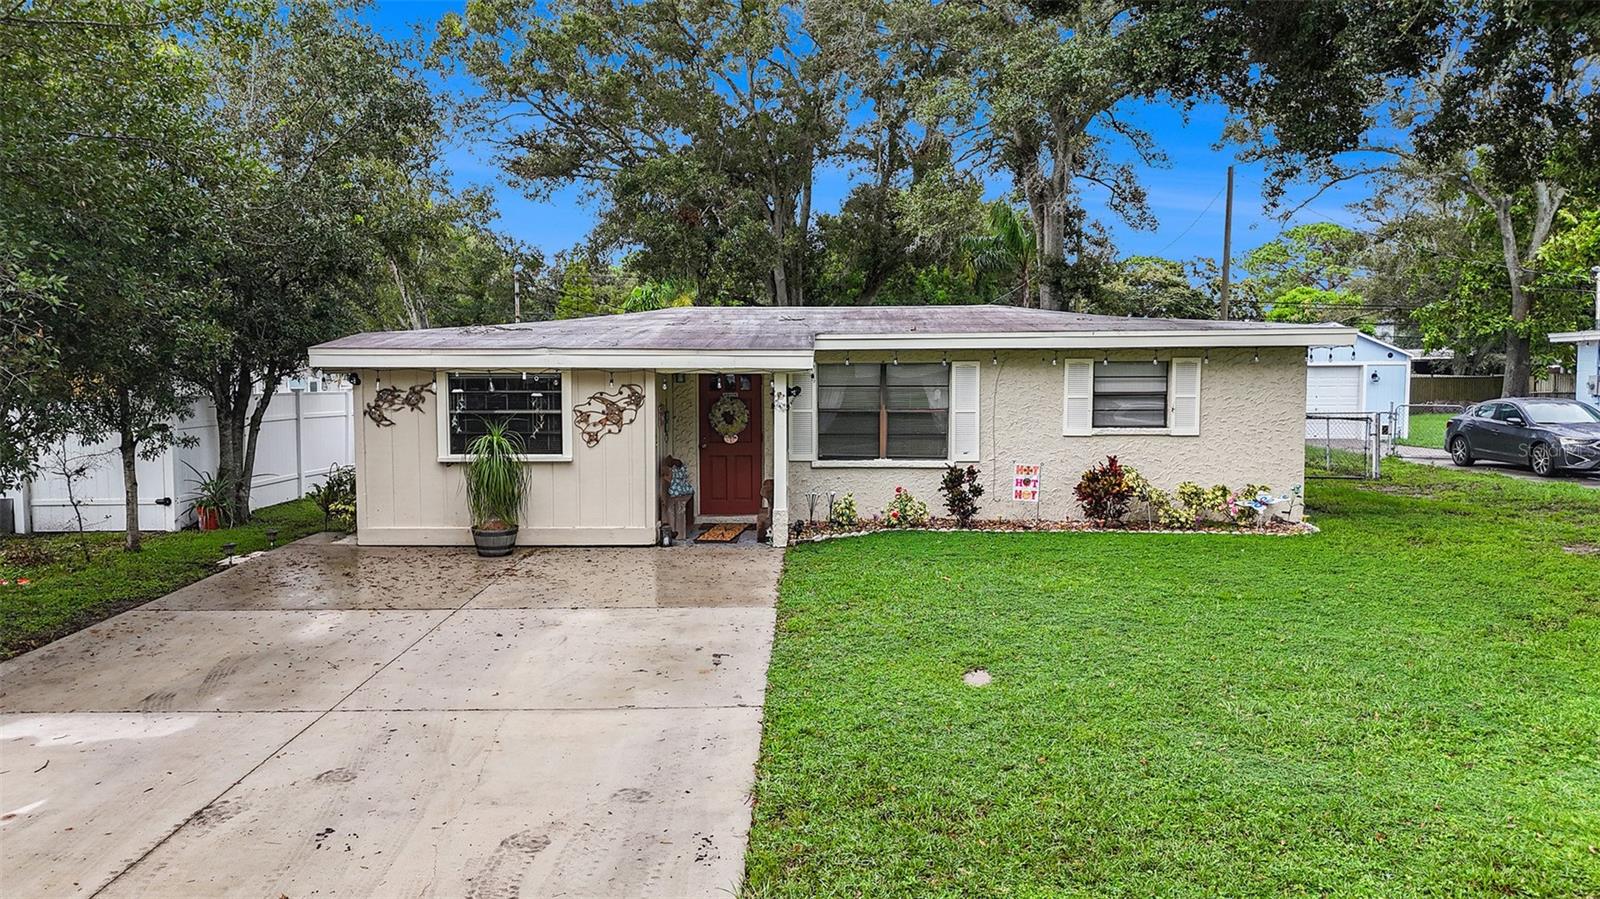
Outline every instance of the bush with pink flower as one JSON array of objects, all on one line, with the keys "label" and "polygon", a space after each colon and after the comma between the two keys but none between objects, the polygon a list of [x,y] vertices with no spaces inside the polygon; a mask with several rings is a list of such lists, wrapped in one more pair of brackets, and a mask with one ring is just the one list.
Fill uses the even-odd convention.
[{"label": "bush with pink flower", "polygon": [[927,524],[929,517],[928,506],[902,487],[897,486],[893,497],[882,513],[882,522],[885,527],[896,528],[923,527]]}]

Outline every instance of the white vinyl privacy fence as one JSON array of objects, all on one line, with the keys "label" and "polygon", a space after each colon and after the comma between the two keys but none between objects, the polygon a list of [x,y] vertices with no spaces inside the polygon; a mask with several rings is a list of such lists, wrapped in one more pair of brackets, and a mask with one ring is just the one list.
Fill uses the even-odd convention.
[{"label": "white vinyl privacy fence", "polygon": [[[284,391],[273,395],[262,424],[252,483],[251,506],[257,508],[297,498],[323,479],[332,465],[349,465],[353,459],[354,421],[353,396],[348,387],[324,391]],[[124,526],[123,477],[117,437],[88,446],[72,440],[43,459],[46,470],[21,490],[5,495],[12,499],[15,531],[75,531],[74,496],[89,530],[121,530]],[[152,459],[138,461],[139,527],[145,530],[178,530],[192,524],[195,471],[214,473],[219,458],[214,410],[207,399],[196,402],[189,418],[172,422],[174,431],[192,445],[174,446]],[[87,470],[70,484],[58,471],[63,456],[69,468]]]}]

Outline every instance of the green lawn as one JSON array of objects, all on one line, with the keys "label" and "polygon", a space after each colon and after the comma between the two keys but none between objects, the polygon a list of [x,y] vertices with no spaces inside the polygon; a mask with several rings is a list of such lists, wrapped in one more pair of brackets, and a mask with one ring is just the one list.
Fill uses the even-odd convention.
[{"label": "green lawn", "polygon": [[1412,413],[1409,418],[1408,437],[1396,441],[1403,445],[1444,449],[1445,423],[1457,413],[1444,412],[1442,413]]},{"label": "green lawn", "polygon": [[[142,553],[126,553],[121,550],[121,532],[86,534],[92,562],[85,564],[77,534],[59,534],[4,538],[0,543],[0,579],[10,583],[0,586],[0,658],[11,657],[214,573],[223,543],[236,542],[238,554],[268,548],[267,528],[277,527],[279,546],[322,529],[322,513],[310,500],[298,500],[259,509],[249,525],[205,533],[194,531],[146,534]],[[31,582],[18,586],[18,577]]]},{"label": "green lawn", "polygon": [[[1600,885],[1600,556],[1576,553],[1600,543],[1600,491],[1423,467],[1389,460],[1384,483],[1313,483],[1310,504],[1322,534],[1294,538],[1119,534],[891,534],[792,548],[782,584],[745,889],[746,896],[1598,896]],[[962,673],[981,666],[994,676],[986,688],[963,686]]]}]

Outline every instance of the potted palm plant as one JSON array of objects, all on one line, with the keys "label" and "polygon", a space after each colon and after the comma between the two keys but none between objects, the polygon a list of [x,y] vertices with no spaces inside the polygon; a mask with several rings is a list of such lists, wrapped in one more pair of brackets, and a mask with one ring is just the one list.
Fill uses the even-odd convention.
[{"label": "potted palm plant", "polygon": [[510,555],[515,545],[522,503],[527,481],[527,470],[519,458],[522,448],[520,436],[501,423],[486,423],[486,432],[471,441],[467,448],[468,459],[465,470],[469,509],[475,546],[480,556],[493,557]]},{"label": "potted palm plant", "polygon": [[196,516],[198,529],[202,531],[215,531],[225,524],[232,526],[231,513],[233,494],[231,483],[217,474],[202,472],[185,462],[196,477],[191,481],[195,489],[195,495],[191,502],[191,506]]}]

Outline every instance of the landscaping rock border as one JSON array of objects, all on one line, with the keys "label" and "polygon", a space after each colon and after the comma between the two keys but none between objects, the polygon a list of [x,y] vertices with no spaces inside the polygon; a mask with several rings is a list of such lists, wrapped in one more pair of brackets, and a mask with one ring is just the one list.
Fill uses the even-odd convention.
[{"label": "landscaping rock border", "polygon": [[1257,527],[1218,526],[1177,529],[1133,525],[1116,527],[1106,527],[1082,520],[1051,521],[1001,520],[976,521],[966,529],[947,519],[931,519],[928,525],[920,527],[874,527],[837,530],[828,527],[808,528],[793,538],[791,542],[820,542],[828,540],[900,532],[957,533],[1016,533],[1039,532],[1106,533],[1277,537],[1305,536],[1320,533],[1320,529],[1307,522],[1273,522]]}]

